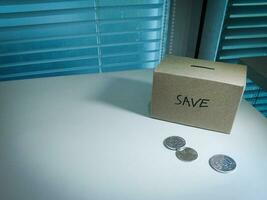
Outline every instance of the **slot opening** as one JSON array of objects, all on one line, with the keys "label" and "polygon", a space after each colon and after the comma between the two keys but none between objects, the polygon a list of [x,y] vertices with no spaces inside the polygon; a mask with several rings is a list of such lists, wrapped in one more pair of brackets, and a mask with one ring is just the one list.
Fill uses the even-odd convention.
[{"label": "slot opening", "polygon": [[200,68],[212,70],[215,70],[215,68],[203,66],[197,65],[190,65],[190,67]]}]

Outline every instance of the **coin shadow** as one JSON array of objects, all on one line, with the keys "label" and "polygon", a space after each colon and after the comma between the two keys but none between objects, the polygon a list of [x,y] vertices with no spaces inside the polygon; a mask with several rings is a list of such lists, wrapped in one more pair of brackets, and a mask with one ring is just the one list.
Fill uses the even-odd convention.
[{"label": "coin shadow", "polygon": [[152,88],[152,84],[141,80],[137,80],[133,79],[117,77],[113,77],[108,80],[108,84],[100,91],[96,97],[96,100],[102,103],[117,107],[118,108],[130,111],[131,112],[148,117],[150,112],[150,105]]}]

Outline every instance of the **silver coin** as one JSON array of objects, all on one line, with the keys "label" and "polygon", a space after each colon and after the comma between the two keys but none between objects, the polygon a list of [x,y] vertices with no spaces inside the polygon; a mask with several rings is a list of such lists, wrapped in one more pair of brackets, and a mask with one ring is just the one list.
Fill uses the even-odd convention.
[{"label": "silver coin", "polygon": [[171,150],[175,150],[179,149],[184,146],[185,146],[186,143],[184,139],[178,136],[171,136],[167,138],[166,138],[163,143],[165,147]]},{"label": "silver coin", "polygon": [[192,161],[197,159],[198,158],[198,154],[197,151],[192,148],[188,147],[186,147],[184,148],[176,151],[176,156],[179,160],[184,161]]},{"label": "silver coin", "polygon": [[230,157],[226,155],[218,154],[219,155],[215,155],[209,159],[209,163],[212,168],[217,171],[221,173],[226,173],[232,171],[236,168],[236,162]]}]

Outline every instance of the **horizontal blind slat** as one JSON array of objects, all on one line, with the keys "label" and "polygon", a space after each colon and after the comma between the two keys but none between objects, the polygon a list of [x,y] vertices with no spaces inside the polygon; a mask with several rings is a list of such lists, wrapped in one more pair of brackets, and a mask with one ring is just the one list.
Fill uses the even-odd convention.
[{"label": "horizontal blind slat", "polygon": [[76,35],[91,34],[96,34],[96,27],[95,23],[89,22],[81,22],[77,23],[76,21],[76,23],[54,24],[43,25],[24,27],[19,27],[21,28],[16,27],[0,30],[0,43],[2,42],[18,40],[37,39],[49,37],[60,37]]},{"label": "horizontal blind slat", "polygon": [[82,0],[59,1],[55,0],[56,1],[51,0],[47,0],[21,1],[10,1],[8,0],[4,1],[2,0],[0,3],[0,13],[6,14],[7,13],[19,13],[23,12],[23,13],[39,11],[55,10],[70,9],[79,8],[83,8],[94,7],[94,1]]},{"label": "horizontal blind slat", "polygon": [[257,48],[253,49],[243,49],[231,50],[227,50],[221,51],[219,58],[220,60],[231,59],[236,59],[246,57],[260,56],[264,56],[267,55],[267,48]]},{"label": "horizontal blind slat", "polygon": [[158,64],[158,60],[155,61],[141,62],[126,63],[122,63],[118,65],[117,63],[116,65],[104,66],[102,67],[102,71],[105,72],[118,71],[125,70],[138,69],[149,68],[153,68]]},{"label": "horizontal blind slat", "polygon": [[98,73],[99,71],[99,70],[98,66],[94,67],[90,66],[85,66],[83,67],[70,67],[63,69],[58,68],[49,70],[42,70],[26,72],[18,73],[13,73],[5,76],[0,75],[0,81],[17,80],[19,79],[36,78],[44,77],[55,76],[69,75],[78,74]]},{"label": "horizontal blind slat", "polygon": [[[33,71],[38,71],[56,69],[66,69],[76,67],[80,67],[85,66],[94,68],[94,67],[98,66],[98,59],[96,58],[89,58],[83,57],[79,57],[77,58],[73,58],[58,60],[49,62],[41,63],[37,64],[39,65],[33,64],[27,64],[26,67],[22,65],[18,66],[15,66],[11,68],[0,68],[0,72],[1,76],[6,76],[15,73],[27,73]],[[57,67],[54,67],[54,65],[57,65]]]},{"label": "horizontal blind slat", "polygon": [[88,47],[92,46],[93,47],[97,45],[97,41],[95,36],[91,36],[85,35],[87,36],[74,37],[62,38],[58,38],[54,39],[52,38],[45,40],[37,40],[25,42],[18,41],[17,43],[6,43],[1,45],[0,48],[0,56],[7,55],[13,55],[31,53],[46,52],[59,50],[60,51],[65,49],[78,48]]},{"label": "horizontal blind slat", "polygon": [[244,18],[238,19],[233,19],[229,20],[229,21],[226,25],[226,29],[243,29],[260,28],[266,28],[267,26],[267,17],[260,17],[258,18],[248,18],[242,19]]},{"label": "horizontal blind slat", "polygon": [[232,2],[232,6],[234,7],[245,6],[243,7],[258,6],[267,5],[267,4],[266,0],[235,0]]},{"label": "horizontal blind slat", "polygon": [[230,40],[226,40],[222,42],[222,50],[226,50],[243,49],[247,49],[260,48],[267,47],[267,38],[257,38],[253,39],[242,39]]},{"label": "horizontal blind slat", "polygon": [[267,15],[267,5],[255,6],[250,5],[252,6],[242,7],[230,7],[230,11],[229,16],[230,20],[232,18],[251,18],[266,17]]}]

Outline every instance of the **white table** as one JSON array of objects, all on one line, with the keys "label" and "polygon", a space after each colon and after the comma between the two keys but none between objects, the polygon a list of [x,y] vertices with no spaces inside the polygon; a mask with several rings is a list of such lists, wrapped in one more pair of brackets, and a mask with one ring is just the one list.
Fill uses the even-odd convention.
[{"label": "white table", "polygon": [[[4,82],[0,82],[0,199],[5,200],[140,200],[161,200],[196,199],[200,200],[215,199],[246,200],[267,198],[267,120],[251,106],[243,100],[238,111],[231,135],[220,133],[152,119],[148,115],[152,81],[152,70],[140,70],[138,71],[59,77]],[[172,135],[178,135],[185,138],[188,146],[195,148],[199,154],[199,158],[195,161],[190,163],[179,161],[175,156],[175,152],[166,149],[162,143],[165,138]],[[213,155],[219,153],[228,154],[237,161],[237,168],[232,174],[220,174],[209,167],[208,160]]]}]

